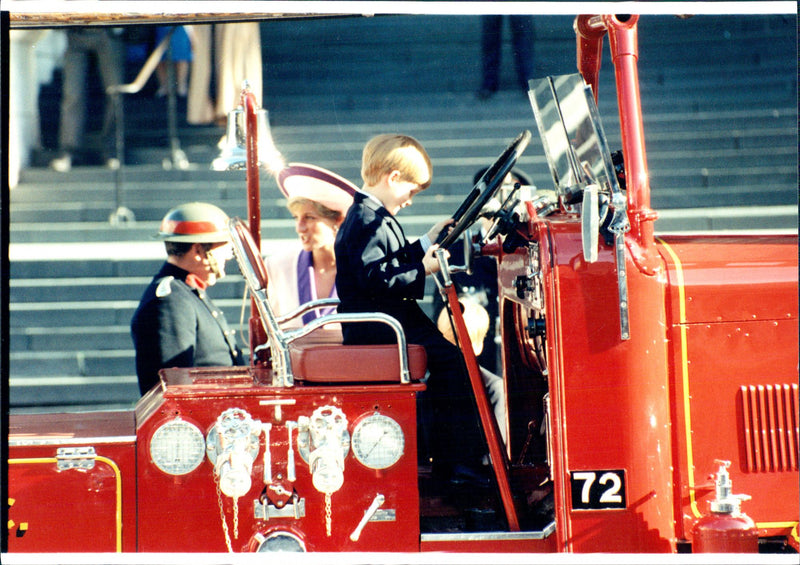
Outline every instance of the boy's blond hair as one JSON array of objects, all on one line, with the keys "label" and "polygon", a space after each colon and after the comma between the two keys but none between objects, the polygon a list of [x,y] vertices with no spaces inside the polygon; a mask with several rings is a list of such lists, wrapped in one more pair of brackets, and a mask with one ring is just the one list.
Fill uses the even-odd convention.
[{"label": "boy's blond hair", "polygon": [[363,150],[361,176],[367,186],[374,186],[378,184],[383,176],[396,170],[401,172],[405,180],[419,184],[423,190],[430,186],[432,178],[432,167],[430,159],[422,144],[413,137],[397,134],[383,134],[372,138],[368,141]]}]

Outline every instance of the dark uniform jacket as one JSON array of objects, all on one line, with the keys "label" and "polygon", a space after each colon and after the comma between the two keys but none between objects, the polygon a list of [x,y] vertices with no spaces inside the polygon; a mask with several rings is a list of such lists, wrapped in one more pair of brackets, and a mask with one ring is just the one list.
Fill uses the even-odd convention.
[{"label": "dark uniform jacket", "polygon": [[[382,312],[397,318],[406,331],[408,343],[423,343],[413,335],[419,324],[428,325],[432,323],[416,302],[424,297],[426,275],[422,262],[424,251],[419,241],[409,243],[398,221],[382,206],[365,194],[360,192],[355,194],[354,200],[337,234],[335,248],[337,267],[336,286],[340,301],[339,312]],[[397,342],[394,333],[386,324],[351,323],[343,325],[344,344],[364,344]],[[428,328],[437,333],[435,325]]]},{"label": "dark uniform jacket", "polygon": [[191,287],[185,281],[189,272],[166,262],[145,291],[131,321],[131,330],[136,352],[136,367],[140,390],[142,395],[159,382],[158,371],[165,367],[228,366],[244,364],[243,356],[236,343],[234,331],[229,328],[221,310],[215,307],[205,291]]}]

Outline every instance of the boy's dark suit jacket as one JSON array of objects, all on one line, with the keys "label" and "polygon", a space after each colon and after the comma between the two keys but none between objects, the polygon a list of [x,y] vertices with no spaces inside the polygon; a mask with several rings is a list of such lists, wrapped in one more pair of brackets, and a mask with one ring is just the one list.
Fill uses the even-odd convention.
[{"label": "boy's dark suit jacket", "polygon": [[[363,193],[356,193],[353,204],[338,232],[335,245],[337,267],[336,286],[340,301],[339,312],[382,312],[396,318],[405,329],[407,342],[424,345],[439,344],[442,337],[433,323],[416,302],[424,297],[426,275],[422,263],[424,252],[418,240],[413,243],[408,241],[399,222],[385,208]],[[393,331],[386,324],[352,323],[343,325],[344,344],[394,343],[396,339]]]},{"label": "boy's dark suit jacket", "polygon": [[[438,430],[431,438],[431,452],[435,454],[434,465],[446,468],[458,462],[472,466],[485,453],[485,444],[479,427],[475,404],[460,350],[446,339],[417,303],[424,295],[426,277],[422,263],[424,253],[420,242],[409,243],[398,221],[382,206],[363,193],[356,193],[355,198],[337,235],[335,246],[337,268],[336,285],[340,301],[339,312],[382,312],[396,318],[403,327],[407,342],[425,347],[430,375],[426,382],[432,412],[428,416],[435,425],[422,427]],[[395,333],[387,325],[375,323],[351,323],[342,325],[345,344],[396,343]]]}]

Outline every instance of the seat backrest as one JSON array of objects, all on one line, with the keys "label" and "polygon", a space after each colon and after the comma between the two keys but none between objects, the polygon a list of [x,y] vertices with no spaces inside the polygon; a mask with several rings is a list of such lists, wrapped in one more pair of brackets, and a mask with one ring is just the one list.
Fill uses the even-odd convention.
[{"label": "seat backrest", "polygon": [[[313,383],[380,382],[399,382],[406,383],[424,378],[427,361],[424,348],[418,345],[407,345],[402,327],[397,320],[383,313],[349,314],[330,314],[316,318],[301,328],[283,330],[267,299],[268,274],[262,256],[244,222],[237,218],[231,218],[229,226],[235,256],[253,297],[265,331],[269,339],[274,376],[273,382],[280,386],[292,386],[295,379]],[[340,332],[323,330],[329,324],[379,322],[387,324],[395,331],[398,343],[383,345],[342,345]],[[298,314],[316,306],[313,302],[298,310]],[[330,305],[328,301],[318,301],[323,305]]]}]

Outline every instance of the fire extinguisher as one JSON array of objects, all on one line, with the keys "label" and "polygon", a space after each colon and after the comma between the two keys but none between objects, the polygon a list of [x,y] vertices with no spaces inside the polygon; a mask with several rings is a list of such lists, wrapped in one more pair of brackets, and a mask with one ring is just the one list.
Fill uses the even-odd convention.
[{"label": "fire extinguisher", "polygon": [[741,501],[750,499],[750,495],[731,495],[732,485],[727,469],[730,465],[730,461],[716,460],[719,467],[716,479],[716,499],[710,502],[710,514],[699,519],[692,528],[693,540],[693,553],[758,553],[758,531],[753,520],[745,514],[740,511]]}]

